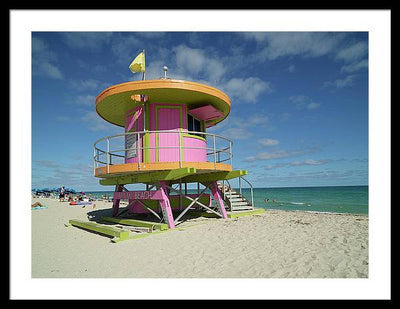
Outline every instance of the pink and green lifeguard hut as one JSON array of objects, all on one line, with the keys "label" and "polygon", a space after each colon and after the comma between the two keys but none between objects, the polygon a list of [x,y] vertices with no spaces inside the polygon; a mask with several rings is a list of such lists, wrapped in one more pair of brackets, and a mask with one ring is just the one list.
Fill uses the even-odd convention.
[{"label": "pink and green lifeguard hut", "polygon": [[[240,209],[253,209],[253,204],[240,193],[228,195],[225,184],[231,179],[238,178],[240,182],[248,172],[244,170],[234,170],[232,164],[232,141],[224,137],[206,132],[207,128],[216,125],[228,117],[231,107],[231,102],[228,96],[219,89],[195,82],[162,78],[162,79],[133,81],[112,86],[101,92],[96,99],[96,110],[99,116],[110,123],[123,128],[123,133],[102,138],[94,144],[94,176],[99,178],[100,185],[116,187],[113,197],[113,217],[119,216],[120,199],[128,201],[127,210],[131,213],[150,213],[166,223],[169,228],[174,228],[189,210],[204,210],[226,219],[228,212]],[[126,188],[127,184],[145,184],[145,191],[131,191]],[[186,190],[192,186],[191,193]]]}]

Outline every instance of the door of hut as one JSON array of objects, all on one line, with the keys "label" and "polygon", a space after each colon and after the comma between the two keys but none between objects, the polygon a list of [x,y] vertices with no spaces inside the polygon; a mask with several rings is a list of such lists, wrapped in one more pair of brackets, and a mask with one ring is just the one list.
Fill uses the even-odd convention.
[{"label": "door of hut", "polygon": [[179,141],[180,137],[178,133],[182,125],[181,120],[182,114],[181,108],[171,107],[159,107],[157,111],[157,130],[162,131],[166,130],[171,131],[177,131],[173,133],[158,133],[158,162],[178,162],[180,152],[179,148],[180,144]]}]

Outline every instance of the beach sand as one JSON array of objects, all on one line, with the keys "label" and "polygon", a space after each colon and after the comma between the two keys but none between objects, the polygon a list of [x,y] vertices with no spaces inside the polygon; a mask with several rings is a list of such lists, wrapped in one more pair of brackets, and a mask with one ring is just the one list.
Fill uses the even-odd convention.
[{"label": "beach sand", "polygon": [[48,198],[32,198],[32,203],[39,202],[48,208],[32,211],[32,278],[368,278],[368,216],[363,215],[316,213],[268,210],[261,214],[229,219],[207,218],[201,217],[185,221],[175,229],[141,238],[127,240],[117,243],[111,242],[111,238],[72,226],[66,226],[71,218],[87,221],[89,217],[111,216],[111,202],[95,201],[96,207],[88,206],[70,206],[68,202],[62,202]]}]

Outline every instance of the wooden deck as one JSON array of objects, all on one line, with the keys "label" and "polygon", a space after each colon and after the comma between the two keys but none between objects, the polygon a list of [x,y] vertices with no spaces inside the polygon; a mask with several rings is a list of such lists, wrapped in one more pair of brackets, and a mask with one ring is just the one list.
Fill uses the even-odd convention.
[{"label": "wooden deck", "polygon": [[133,163],[114,165],[110,165],[107,173],[107,167],[102,167],[95,170],[96,177],[103,178],[99,181],[101,185],[109,185],[141,183],[152,183],[162,181],[167,181],[171,183],[182,181],[187,183],[194,182],[206,182],[219,180],[230,179],[246,175],[248,171],[242,170],[232,170],[232,166],[228,164],[216,163],[214,168],[214,163],[206,162],[190,162],[182,163],[183,167],[179,167],[179,162],[164,162],[162,163],[151,163],[141,164],[140,169],[137,163]]},{"label": "wooden deck", "polygon": [[220,163],[215,163],[215,166],[213,162],[157,162],[153,163],[140,163],[140,167],[138,163],[131,163],[111,165],[108,166],[108,172],[107,170],[107,166],[100,167],[95,169],[95,177],[106,178],[114,177],[120,175],[129,175],[136,174],[144,172],[161,171],[165,171],[177,169],[182,168],[195,168],[198,173],[206,173],[214,171],[232,171],[232,167],[230,164]]}]

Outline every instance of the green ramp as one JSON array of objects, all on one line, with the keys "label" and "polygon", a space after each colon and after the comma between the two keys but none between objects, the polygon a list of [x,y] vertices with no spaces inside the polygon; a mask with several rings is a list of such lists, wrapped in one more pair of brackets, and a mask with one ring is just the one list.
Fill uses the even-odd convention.
[{"label": "green ramp", "polygon": [[73,226],[83,228],[90,231],[99,232],[97,233],[115,237],[111,240],[114,242],[117,242],[129,239],[130,231],[118,228],[111,226],[102,225],[95,222],[90,222],[72,219],[68,222]]}]

